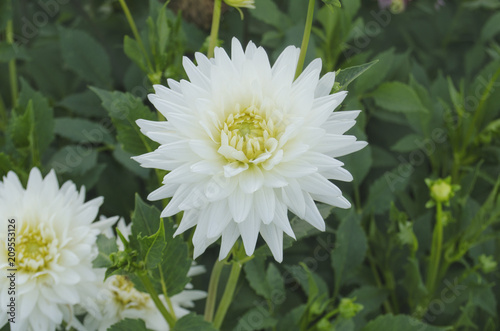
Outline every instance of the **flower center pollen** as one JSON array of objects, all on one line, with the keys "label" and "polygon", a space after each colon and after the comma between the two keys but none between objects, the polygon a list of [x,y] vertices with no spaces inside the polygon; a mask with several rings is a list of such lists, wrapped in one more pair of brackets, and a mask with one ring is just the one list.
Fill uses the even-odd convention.
[{"label": "flower center pollen", "polygon": [[221,131],[221,146],[218,151],[221,154],[230,162],[238,161],[244,163],[252,163],[257,164],[268,159],[277,147],[277,142],[276,138],[277,132],[275,125],[272,118],[268,119],[261,115],[257,107],[251,106],[240,111],[233,113],[228,116],[223,124]]},{"label": "flower center pollen", "polygon": [[43,228],[43,224],[39,224],[38,228],[35,228],[28,226],[21,228],[17,238],[17,260],[19,269],[28,272],[38,272],[46,269],[51,261],[53,261],[57,251],[57,246],[58,240],[51,234]]},{"label": "flower center pollen", "polygon": [[112,291],[115,302],[116,302],[124,308],[133,308],[140,309],[141,307],[145,307],[150,299],[150,296],[135,289],[134,285],[130,279],[125,276],[117,275],[112,281]]}]

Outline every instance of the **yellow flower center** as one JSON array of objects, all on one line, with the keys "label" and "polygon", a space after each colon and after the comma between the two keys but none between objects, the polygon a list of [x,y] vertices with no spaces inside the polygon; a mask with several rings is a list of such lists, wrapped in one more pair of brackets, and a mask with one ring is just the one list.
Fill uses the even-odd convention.
[{"label": "yellow flower center", "polygon": [[112,281],[112,291],[115,302],[123,308],[132,308],[139,309],[147,306],[150,299],[150,297],[148,294],[138,291],[128,277],[120,275],[116,275]]},{"label": "yellow flower center", "polygon": [[17,261],[18,269],[27,272],[38,272],[47,268],[51,261],[53,261],[56,255],[57,251],[58,240],[46,229],[42,223],[39,223],[37,227],[33,227],[28,225],[21,227],[16,239],[17,239]]},{"label": "yellow flower center", "polygon": [[240,110],[237,105],[237,111],[228,116],[222,126],[221,131],[221,146],[219,149],[219,153],[225,156],[229,162],[238,161],[244,163],[259,163],[264,161],[270,157],[272,152],[276,149],[278,142],[276,138],[278,134],[278,130],[272,118],[268,118],[260,113],[258,107],[252,106]]}]

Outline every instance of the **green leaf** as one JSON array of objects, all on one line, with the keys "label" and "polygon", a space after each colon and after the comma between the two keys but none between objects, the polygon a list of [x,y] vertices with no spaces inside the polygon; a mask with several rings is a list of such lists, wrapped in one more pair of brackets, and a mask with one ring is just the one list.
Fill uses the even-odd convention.
[{"label": "green leaf", "polygon": [[100,234],[97,238],[96,242],[99,252],[97,257],[93,261],[93,268],[107,268],[112,266],[113,264],[110,259],[110,254],[118,251],[118,247],[115,238],[109,238],[102,234]]},{"label": "green leaf", "polygon": [[95,92],[101,100],[103,106],[108,112],[118,132],[117,138],[124,150],[134,155],[138,155],[153,151],[159,145],[152,141],[140,132],[140,127],[134,122],[138,119],[155,120],[155,115],[143,104],[141,99],[135,97],[129,93],[117,92],[119,91],[111,92],[92,87],[91,90]]},{"label": "green leaf", "polygon": [[408,294],[408,302],[414,309],[418,303],[427,296],[428,292],[426,287],[423,281],[421,271],[419,265],[419,261],[414,257],[409,257],[407,262],[404,267],[405,275],[402,280],[401,284],[406,290]]},{"label": "green leaf", "polygon": [[[96,94],[89,90],[86,90],[85,92],[73,94],[67,96],[59,102],[59,106],[65,107],[73,113],[76,114],[87,117],[101,117],[107,114],[103,108],[102,108],[100,100],[96,95]],[[106,127],[110,124],[106,123]],[[107,118],[106,121],[110,121]],[[103,123],[103,121],[100,122]]]},{"label": "green leaf", "polygon": [[270,290],[271,288],[270,298],[273,302],[273,294],[277,294],[282,296],[286,294],[285,293],[284,281],[281,273],[274,263],[270,263],[267,269],[266,276],[266,281],[269,286]]},{"label": "green leaf", "polygon": [[[233,331],[245,330],[246,331],[254,331],[272,328],[277,325],[278,321],[275,317],[274,319],[269,311],[269,310],[262,307],[256,307],[249,310],[238,319],[238,323]],[[258,318],[257,320],[256,315]]]},{"label": "green leaf", "polygon": [[26,109],[31,101],[32,103],[34,117],[33,136],[34,142],[36,142],[36,147],[40,156],[46,150],[54,138],[54,132],[53,134],[54,125],[53,110],[49,105],[48,100],[40,93],[35,91],[23,80],[21,80],[21,92],[18,101],[20,109]]},{"label": "green leaf", "polygon": [[67,145],[53,155],[49,162],[51,168],[53,168],[59,173],[68,173],[76,175],[82,175],[84,174],[96,166],[98,153],[96,149],[90,146],[78,145]]},{"label": "green leaf", "polygon": [[368,193],[368,200],[364,208],[366,212],[372,211],[376,214],[380,214],[388,210],[392,202],[395,198],[395,193],[404,190],[408,184],[411,172],[413,172],[413,165],[409,164],[402,164],[392,171],[387,171],[370,185]]},{"label": "green leaf", "polygon": [[367,241],[365,233],[360,224],[360,216],[351,210],[348,216],[343,219],[336,233],[336,245],[331,256],[331,261],[335,277],[334,281],[335,291],[334,293],[338,293],[341,285],[346,281],[348,276],[358,268],[364,260],[367,249]]},{"label": "green leaf", "polygon": [[135,63],[140,67],[142,71],[147,72],[147,62],[145,58],[144,57],[144,53],[142,52],[138,42],[135,40],[125,35],[124,40],[124,51],[127,56]]},{"label": "green leaf", "polygon": [[386,78],[389,73],[394,61],[394,49],[390,49],[386,51],[377,55],[377,64],[358,79],[357,79],[355,84],[356,90],[360,92],[364,92],[372,89],[381,83]]},{"label": "green leaf", "polygon": [[160,225],[158,231],[154,234],[150,236],[143,236],[139,235],[137,238],[141,249],[141,258],[146,264],[146,269],[152,269],[156,267],[161,261],[164,249],[166,248],[165,233],[163,220],[160,218]]},{"label": "green leaf", "polygon": [[266,278],[265,263],[265,257],[260,255],[251,260],[244,264],[245,275],[248,282],[250,286],[257,294],[265,298],[270,300],[271,290],[268,282]]},{"label": "green leaf", "polygon": [[333,11],[336,8],[341,8],[341,4],[339,0],[322,0],[325,4],[327,6]]},{"label": "green leaf", "polygon": [[428,112],[421,102],[416,92],[409,86],[400,82],[390,82],[382,84],[373,92],[369,95],[374,98],[375,103],[379,106],[387,110],[403,113],[424,112]]},{"label": "green leaf", "polygon": [[21,179],[24,183],[24,179],[27,179],[28,176],[24,168],[17,166],[11,158],[10,156],[2,152],[0,152],[0,178],[1,178],[6,175],[9,171],[14,171]]},{"label": "green leaf", "polygon": [[379,60],[376,60],[365,64],[354,66],[347,68],[339,70],[336,75],[336,80],[340,85],[341,89],[345,89],[348,85],[362,74],[375,64],[379,62]]},{"label": "green leaf", "polygon": [[103,47],[90,35],[86,32],[78,30],[73,30],[60,28],[60,43],[63,59],[66,66],[80,76],[84,80],[103,87],[108,87],[112,85],[111,72],[111,64],[107,53]]},{"label": "green leaf", "polygon": [[494,36],[500,32],[500,23],[499,25],[500,17],[500,12],[497,12],[489,18],[483,26],[481,31],[480,38],[480,39],[483,43],[488,41],[494,37]]},{"label": "green leaf", "polygon": [[202,316],[191,313],[182,317],[182,318],[178,320],[172,330],[173,331],[217,331],[217,329],[210,323],[204,320]]},{"label": "green leaf", "polygon": [[107,331],[150,331],[152,330],[146,328],[146,325],[144,321],[140,319],[134,319],[126,318],[112,325],[112,326],[107,329]]},{"label": "green leaf", "polygon": [[0,42],[0,63],[3,62],[7,62],[14,59],[21,60],[25,60],[29,59],[29,58],[24,48],[21,48],[15,44],[10,44],[6,42]]},{"label": "green leaf", "polygon": [[55,125],[54,130],[55,134],[76,142],[87,143],[96,143],[94,144],[104,143],[112,145],[114,142],[113,138],[108,130],[104,126],[86,119],[63,117],[54,119]]},{"label": "green leaf", "polygon": [[373,286],[364,286],[351,292],[348,296],[350,298],[356,298],[356,303],[363,305],[363,309],[357,313],[354,319],[358,320],[363,319],[370,313],[379,311],[382,304],[386,299],[389,293],[387,289],[380,288]]},{"label": "green leaf", "polygon": [[380,315],[375,319],[369,322],[361,331],[381,331],[394,330],[417,331],[443,331],[448,329],[445,327],[439,327],[427,325],[416,319],[407,315]]},{"label": "green leaf", "polygon": [[393,145],[390,148],[392,151],[404,153],[412,151],[420,147],[419,146],[417,142],[423,141],[422,140],[424,139],[419,135],[415,134],[409,134],[399,140]]},{"label": "green leaf", "polygon": [[131,153],[127,152],[122,149],[121,145],[117,144],[113,150],[112,154],[115,160],[116,160],[128,170],[132,172],[146,181],[148,178],[150,173],[150,169],[141,167],[137,162],[131,159],[132,155]]},{"label": "green leaf", "polygon": [[151,236],[157,233],[160,226],[160,211],[156,207],[148,205],[140,198],[139,194],[135,193],[135,207],[132,215],[131,238],[131,246],[136,249],[138,249],[138,246],[134,245],[133,241],[139,236],[144,237]]},{"label": "green leaf", "polygon": [[279,9],[275,2],[271,0],[255,0],[255,6],[256,8],[250,11],[251,15],[261,21],[274,27],[279,30],[283,30],[291,25],[290,18],[282,12]]}]

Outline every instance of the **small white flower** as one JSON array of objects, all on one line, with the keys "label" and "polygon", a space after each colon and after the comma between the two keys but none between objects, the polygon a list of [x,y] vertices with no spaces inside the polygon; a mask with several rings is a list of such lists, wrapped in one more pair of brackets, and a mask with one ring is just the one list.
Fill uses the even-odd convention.
[{"label": "small white flower", "polygon": [[[126,318],[136,319],[140,319],[144,320],[148,329],[162,331],[169,330],[169,326],[162,315],[156,307],[149,294],[137,290],[134,285],[126,276],[114,275],[105,280],[95,300],[96,305],[93,309],[89,309],[89,314],[85,317],[84,324],[87,330],[94,330],[105,331],[112,325]],[[175,315],[178,319],[191,311],[185,309],[194,307],[193,301],[201,299],[206,297],[206,292],[197,290],[192,290],[193,286],[187,283],[185,290],[170,298]],[[117,226],[121,233],[127,238],[131,232],[131,224],[125,225],[124,219],[120,219]],[[204,267],[193,265],[188,274],[189,277],[197,275],[205,272]],[[170,309],[163,295],[158,296],[168,310]],[[123,250],[123,243],[117,238],[117,243]],[[105,233],[110,237],[112,232]],[[104,278],[104,273],[102,273],[101,282]]]},{"label": "small white flower", "polygon": [[325,230],[325,224],[313,200],[347,209],[351,205],[342,195],[342,191],[328,180],[352,181],[351,175],[336,158],[356,151],[366,146],[366,142],[356,141],[356,137],[343,134],[355,124],[355,119],[360,111],[332,112],[342,102],[347,92],[330,93],[334,84],[335,73],[328,73],[320,79],[321,59],[316,59],[294,80],[300,50],[294,46],[287,47],[272,67],[264,49],[250,42],[245,51],[237,39],[233,39],[231,57],[221,48],[215,48],[215,58],[210,59],[199,53],[195,55],[198,65],[194,65],[188,58],[184,58],[183,64],[190,81],[168,81],[169,88],[158,85],[154,86],[156,94],[149,95],[149,99],[168,121],[160,122],[137,120],[138,124],[145,135],[161,144],[157,150],[134,158],[144,167],[163,169],[171,172],[164,177],[163,185],[148,196],[149,201],[173,197],[160,216],[167,217],[185,211],[176,235],[197,225],[193,238],[194,256],[199,256],[212,243],[222,236],[220,258],[225,258],[240,234],[248,256],[253,254],[259,232],[267,243],[277,261],[282,261],[283,232],[294,238],[287,214],[288,209],[318,229]]},{"label": "small white flower", "polygon": [[[16,326],[18,330],[54,330],[63,322],[82,331],[82,326],[75,317],[75,306],[96,295],[98,289],[95,285],[96,273],[92,266],[92,261],[97,255],[96,237],[101,231],[115,223],[117,218],[106,219],[93,223],[104,198],[100,197],[85,203],[85,191],[83,187],[78,193],[75,185],[69,181],[59,187],[56,176],[52,169],[44,179],[37,168],[32,168],[25,190],[15,172],[9,172],[0,184],[0,251],[0,269],[5,270],[9,268],[7,246],[7,223],[9,218],[15,218],[16,222]],[[0,327],[5,324],[6,308],[9,299],[7,278],[2,275],[0,279]]]}]

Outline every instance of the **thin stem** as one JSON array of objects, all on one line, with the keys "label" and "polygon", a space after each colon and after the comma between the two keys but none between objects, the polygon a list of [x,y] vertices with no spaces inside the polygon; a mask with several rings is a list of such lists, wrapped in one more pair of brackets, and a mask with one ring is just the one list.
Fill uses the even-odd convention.
[{"label": "thin stem", "polygon": [[233,297],[233,296],[238,280],[242,268],[242,264],[235,260],[232,264],[232,269],[222,298],[216,313],[213,325],[218,329],[220,328],[224,319]]},{"label": "thin stem", "polygon": [[214,49],[215,49],[218,37],[219,26],[220,22],[221,12],[222,0],[215,0],[212,21],[211,31],[210,35],[209,46],[207,54],[208,57],[211,58],[214,56]]},{"label": "thin stem", "polygon": [[147,63],[148,69],[153,73],[154,71],[147,52],[145,48],[141,37],[140,36],[139,32],[128,7],[125,1],[126,0],[119,0],[120,4],[128,22],[134,36],[134,37],[138,43],[140,48],[143,53]]},{"label": "thin stem", "polygon": [[301,46],[300,53],[295,75],[295,79],[297,79],[301,73],[303,68],[306,54],[309,42],[312,26],[315,3],[315,0],[309,0],[308,10],[307,15],[304,33]]},{"label": "thin stem", "polygon": [[158,268],[160,275],[160,279],[162,288],[162,292],[167,303],[169,309],[175,321],[177,318],[170,298],[168,295],[166,285],[164,280],[165,278],[164,277],[162,267]]},{"label": "thin stem", "polygon": [[429,265],[427,281],[427,288],[431,297],[434,292],[437,275],[439,268],[440,263],[443,237],[442,206],[442,202],[436,202],[436,223],[434,228]]},{"label": "thin stem", "polygon": [[[374,262],[373,258],[369,252],[368,254],[368,258],[370,265],[371,270],[378,288],[383,289],[384,289],[384,286],[383,286],[379,275]],[[383,304],[386,313],[390,314],[393,312],[388,300],[385,300]]]},{"label": "thin stem", "polygon": [[[18,92],[17,72],[15,59],[10,60],[8,65],[10,82],[11,92],[12,103],[13,107],[17,106]],[[7,21],[6,34],[7,44],[13,45],[14,41],[13,34],[14,36],[13,29],[13,24],[12,20]]]},{"label": "thin stem", "polygon": [[211,322],[213,318],[215,307],[217,292],[218,285],[221,273],[225,263],[225,260],[221,261],[217,260],[213,268],[210,279],[205,309],[204,318],[206,321]]},{"label": "thin stem", "polygon": [[156,306],[167,322],[170,328],[173,328],[176,322],[175,318],[170,314],[161,301],[154,287],[146,273],[142,273],[140,272],[136,274],[139,277]]}]

